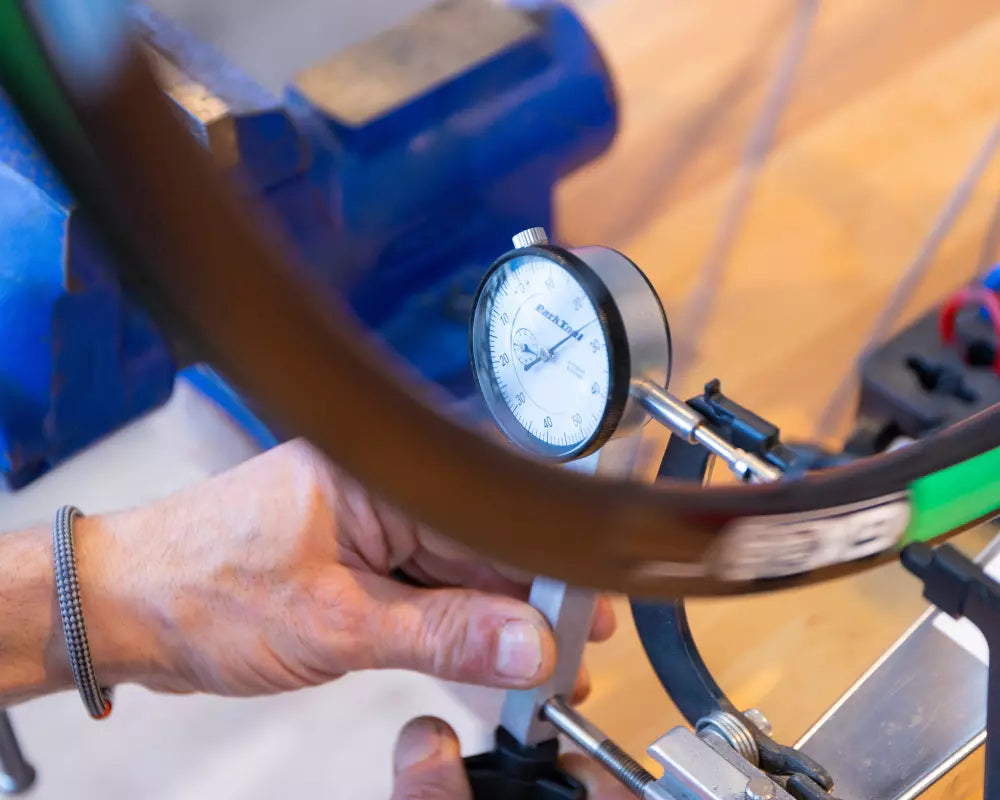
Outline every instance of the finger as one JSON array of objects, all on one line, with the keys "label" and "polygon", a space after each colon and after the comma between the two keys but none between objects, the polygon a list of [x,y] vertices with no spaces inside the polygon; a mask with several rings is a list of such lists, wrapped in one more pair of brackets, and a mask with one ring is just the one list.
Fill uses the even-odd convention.
[{"label": "finger", "polygon": [[551,675],[556,659],[556,645],[546,621],[535,609],[514,599],[463,589],[418,589],[376,576],[363,576],[371,601],[365,621],[372,627],[365,639],[367,663],[353,667],[400,668],[424,672],[444,679],[503,688],[526,688],[540,684]]},{"label": "finger", "polygon": [[583,755],[572,753],[564,756],[560,759],[561,767],[584,784],[588,800],[631,800],[635,797],[617,781],[602,767],[593,760]]},{"label": "finger", "polygon": [[429,717],[422,717],[409,722],[400,733],[394,753],[394,768],[395,776],[392,800],[473,800],[461,757],[458,740],[451,728],[440,720]]},{"label": "finger", "polygon": [[602,642],[611,638],[615,631],[617,625],[615,612],[610,598],[606,595],[600,595],[597,601],[590,636],[590,642]]},{"label": "finger", "polygon": [[530,586],[509,579],[494,566],[480,560],[455,561],[426,550],[420,550],[410,559],[400,566],[403,571],[429,586],[444,587],[464,587],[495,594],[503,594],[521,600],[527,600]]},{"label": "finger", "polygon": [[582,703],[590,695],[592,683],[589,670],[585,664],[582,664],[578,673],[570,701],[573,706]]},{"label": "finger", "polygon": [[[446,585],[462,585],[487,591],[498,591],[516,596],[525,595],[532,579],[532,575],[501,565],[484,561],[480,554],[467,547],[444,537],[424,527],[420,527],[418,535],[421,547],[414,555],[430,573],[436,575],[438,583]],[[480,582],[489,581],[492,586]]]}]

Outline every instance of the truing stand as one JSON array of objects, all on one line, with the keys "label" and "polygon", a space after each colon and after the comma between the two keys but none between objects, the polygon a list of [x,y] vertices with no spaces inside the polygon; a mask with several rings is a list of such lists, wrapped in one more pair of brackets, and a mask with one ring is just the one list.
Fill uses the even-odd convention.
[{"label": "truing stand", "polygon": [[[667,603],[632,600],[631,607],[639,636],[651,664],[661,683],[688,722],[698,730],[706,721],[720,715],[735,717],[754,740],[760,767],[780,781],[789,793],[802,800],[831,800],[832,778],[822,766],[798,750],[775,742],[757,721],[741,714],[714,679],[701,657],[691,632],[683,599]],[[714,434],[787,475],[799,472],[795,452],[781,442],[778,428],[722,394],[718,380],[706,384],[704,394],[688,401],[688,405],[703,418]],[[704,482],[711,456],[705,449],[674,436],[670,440],[658,474],[660,478]]]}]

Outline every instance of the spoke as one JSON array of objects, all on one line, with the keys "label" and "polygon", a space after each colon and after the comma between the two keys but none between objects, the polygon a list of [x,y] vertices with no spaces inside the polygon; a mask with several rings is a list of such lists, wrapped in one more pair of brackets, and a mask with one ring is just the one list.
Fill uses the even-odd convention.
[{"label": "spoke", "polygon": [[1000,145],[1000,118],[989,131],[983,144],[945,204],[913,259],[905,270],[883,309],[875,320],[854,364],[838,385],[820,416],[814,432],[815,437],[821,440],[833,435],[847,405],[854,393],[860,364],[890,333],[896,321],[932,264],[941,246],[967,204]]},{"label": "spoke", "polygon": [[795,21],[787,44],[768,90],[764,103],[745,144],[734,188],[717,226],[712,243],[698,273],[698,281],[690,296],[681,319],[681,344],[675,357],[674,380],[681,381],[697,356],[698,343],[712,314],[719,289],[723,281],[735,242],[742,227],[752,200],[758,179],[773,145],[776,129],[790,98],[796,75],[804,56],[819,6],[818,0],[800,0]]},{"label": "spoke", "polygon": [[762,71],[769,48],[765,45],[772,40],[779,26],[780,16],[776,14],[754,34],[758,41],[765,43],[748,52],[731,71],[725,82],[711,99],[699,106],[670,139],[670,143],[658,156],[655,149],[651,152],[651,162],[643,164],[643,178],[625,194],[615,214],[615,220],[603,238],[613,244],[622,244],[635,237],[642,228],[673,199],[684,172],[700,154],[705,142],[724,126],[732,109],[740,104],[748,94],[756,77]]},{"label": "spoke", "polygon": [[998,196],[984,239],[977,270],[977,275],[984,276],[1000,261],[1000,196]]}]

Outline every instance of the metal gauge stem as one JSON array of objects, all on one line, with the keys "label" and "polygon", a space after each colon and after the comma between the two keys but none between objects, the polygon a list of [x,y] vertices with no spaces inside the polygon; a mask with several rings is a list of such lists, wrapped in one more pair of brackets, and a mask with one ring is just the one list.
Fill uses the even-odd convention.
[{"label": "metal gauge stem", "polygon": [[632,389],[639,381],[665,387],[669,378],[671,355],[669,328],[656,292],[636,265],[618,252],[601,246],[569,250],[549,245],[540,228],[515,236],[516,249],[501,257],[489,270],[475,297],[470,343],[475,376],[490,411],[501,430],[520,449],[550,461],[569,461],[595,452],[611,438],[635,432],[649,417],[633,394]]}]

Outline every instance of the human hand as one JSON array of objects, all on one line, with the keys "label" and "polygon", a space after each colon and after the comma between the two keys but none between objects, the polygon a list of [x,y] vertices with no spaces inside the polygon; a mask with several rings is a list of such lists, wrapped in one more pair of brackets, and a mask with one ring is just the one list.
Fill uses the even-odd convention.
[{"label": "human hand", "polygon": [[[412,721],[405,726],[397,741],[394,757],[395,784],[391,800],[473,800],[460,752],[458,740],[450,727],[440,720],[424,717]],[[579,754],[571,754],[561,757],[561,767],[585,784],[588,800],[624,800],[633,797],[595,762]]]},{"label": "human hand", "polygon": [[[451,680],[519,689],[544,682],[555,665],[555,643],[543,618],[525,602],[527,584],[419,528],[368,495],[303,442],[292,442],[258,457],[229,472],[146,507],[114,515],[78,519],[76,537],[82,599],[99,679],[106,684],[133,681],[164,691],[198,691],[241,696],[278,692],[323,683],[350,671],[377,668],[408,668]],[[591,638],[607,639],[615,625],[609,602],[600,601]],[[389,577],[396,568],[434,589],[414,588]],[[587,691],[585,674],[578,683],[577,700]]]}]

